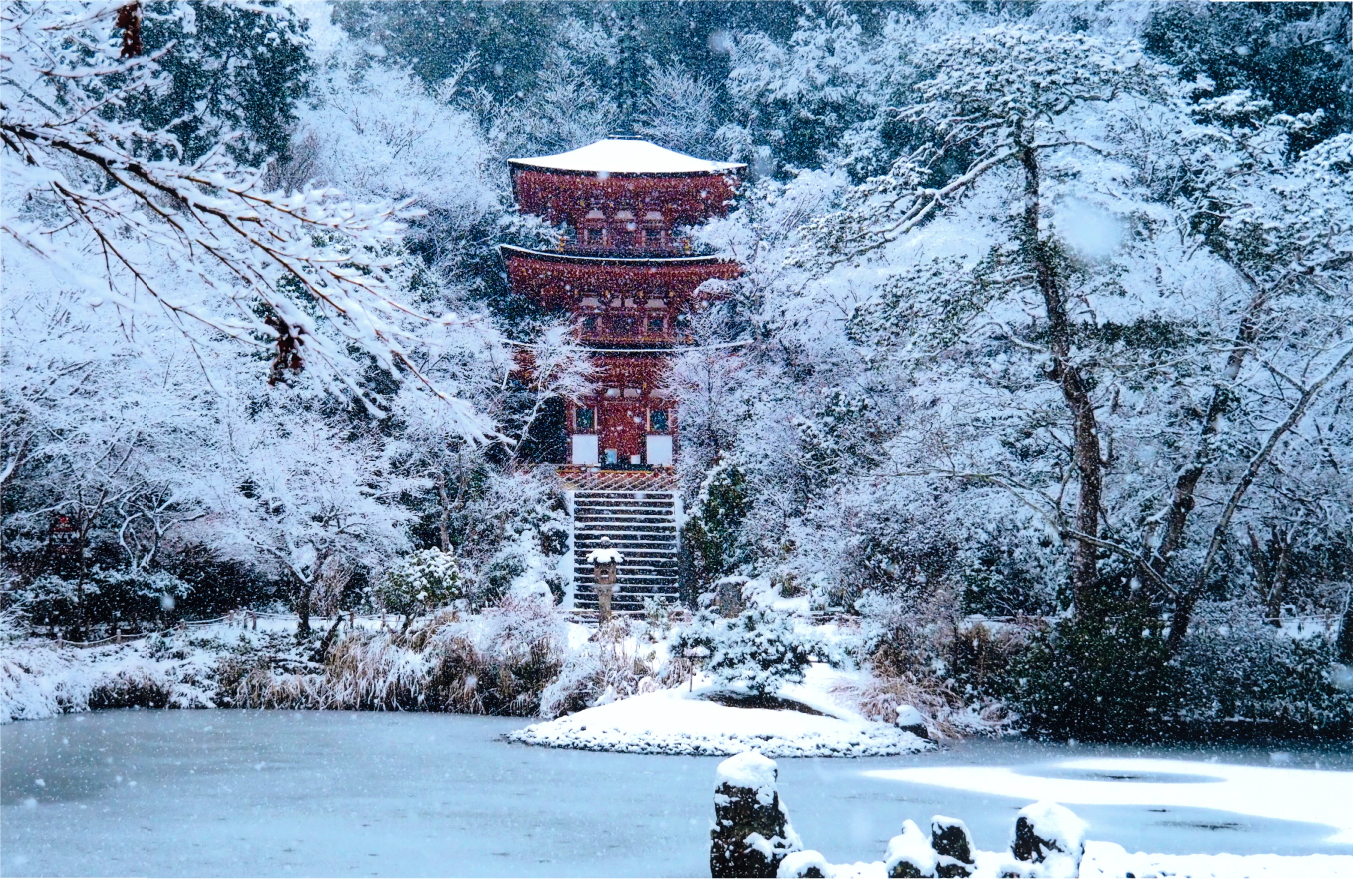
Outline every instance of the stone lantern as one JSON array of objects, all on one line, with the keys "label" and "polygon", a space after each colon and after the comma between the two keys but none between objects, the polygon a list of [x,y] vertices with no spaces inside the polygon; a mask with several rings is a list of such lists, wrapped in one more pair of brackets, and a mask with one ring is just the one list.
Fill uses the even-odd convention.
[{"label": "stone lantern", "polygon": [[587,562],[593,565],[593,574],[601,621],[605,621],[611,618],[611,601],[613,590],[618,578],[618,564],[624,561],[624,557],[613,544],[609,537],[604,536],[600,538],[598,548],[591,551],[586,558]]}]

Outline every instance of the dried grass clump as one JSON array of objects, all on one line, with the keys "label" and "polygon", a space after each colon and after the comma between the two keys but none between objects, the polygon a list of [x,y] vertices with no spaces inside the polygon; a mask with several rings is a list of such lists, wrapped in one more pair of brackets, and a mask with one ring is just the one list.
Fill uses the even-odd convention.
[{"label": "dried grass clump", "polygon": [[119,708],[165,708],[170,704],[172,692],[169,682],[158,678],[143,670],[123,670],[94,684],[87,698],[87,709],[92,710]]},{"label": "dried grass clump", "polygon": [[1002,732],[1014,720],[1000,702],[989,697],[988,683],[1004,670],[1027,642],[1028,632],[1020,625],[1004,625],[994,628],[983,623],[963,623],[957,619],[953,608],[940,594],[922,608],[891,607],[874,612],[873,621],[875,628],[867,663],[874,679],[864,686],[844,685],[836,690],[854,700],[866,717],[885,722],[895,722],[900,706],[909,705],[921,712],[930,730],[941,739]]},{"label": "dried grass clump", "polygon": [[396,711],[441,711],[475,714],[533,716],[539,711],[541,694],[562,669],[568,639],[562,615],[552,606],[532,599],[508,599],[477,618],[463,619],[454,614],[441,614],[410,631],[351,631],[334,641],[321,664],[305,661],[296,650],[253,657],[224,657],[215,670],[224,703],[247,707]]},{"label": "dried grass clump", "polygon": [[632,631],[630,623],[623,618],[615,618],[600,627],[594,641],[587,648],[568,657],[556,679],[544,689],[540,706],[540,716],[552,719],[638,694],[655,691],[662,688],[655,678],[651,662],[628,648],[628,639]]}]

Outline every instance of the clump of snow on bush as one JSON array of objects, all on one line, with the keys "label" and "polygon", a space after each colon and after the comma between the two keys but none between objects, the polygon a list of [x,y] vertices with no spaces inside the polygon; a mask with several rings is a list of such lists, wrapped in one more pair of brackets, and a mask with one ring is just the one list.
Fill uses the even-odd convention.
[{"label": "clump of snow on bush", "polygon": [[[934,876],[937,864],[937,857],[928,839],[913,821],[907,820],[903,822],[901,834],[891,838],[888,844],[884,864],[886,875]],[[902,864],[910,865],[911,871],[897,869]]]},{"label": "clump of snow on bush", "polygon": [[415,617],[435,608],[445,606],[464,597],[466,581],[454,556],[435,548],[427,548],[407,556],[384,577],[376,588],[373,597],[377,605],[383,610],[405,616],[405,630]]}]

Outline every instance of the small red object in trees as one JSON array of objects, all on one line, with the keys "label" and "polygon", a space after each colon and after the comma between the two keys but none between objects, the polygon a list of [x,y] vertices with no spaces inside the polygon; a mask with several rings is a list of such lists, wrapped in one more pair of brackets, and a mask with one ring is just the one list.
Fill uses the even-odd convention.
[{"label": "small red object in trees", "polygon": [[61,515],[56,517],[50,529],[50,544],[54,553],[62,555],[69,555],[76,551],[78,539],[78,532],[76,527],[72,522],[69,516]]},{"label": "small red object in trees", "polygon": [[270,386],[276,385],[283,377],[284,370],[289,369],[297,372],[302,371],[304,364],[298,350],[305,343],[301,337],[305,331],[299,328],[293,328],[278,316],[274,314],[268,316],[264,322],[277,332],[277,354],[272,363],[268,382]]},{"label": "small red object in trees", "polygon": [[121,58],[125,59],[142,55],[143,49],[141,29],[142,23],[142,4],[137,1],[118,7],[115,26],[123,30],[123,39],[121,53]]}]

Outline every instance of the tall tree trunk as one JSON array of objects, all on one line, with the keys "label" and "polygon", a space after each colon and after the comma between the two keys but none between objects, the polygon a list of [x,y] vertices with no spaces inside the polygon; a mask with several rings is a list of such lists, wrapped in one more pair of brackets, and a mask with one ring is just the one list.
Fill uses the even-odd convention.
[{"label": "tall tree trunk", "polygon": [[307,638],[311,632],[310,620],[312,584],[302,580],[297,576],[296,581],[297,587],[295,592],[296,598],[296,610],[299,618],[297,634],[298,639]]},{"label": "tall tree trunk", "polygon": [[1178,651],[1191,620],[1191,613],[1202,590],[1209,579],[1229,530],[1231,520],[1240,508],[1243,499],[1262,469],[1266,466],[1283,437],[1299,423],[1311,403],[1331,380],[1353,362],[1353,347],[1350,347],[1326,373],[1305,388],[1285,419],[1271,431],[1261,449],[1252,457],[1246,470],[1226,501],[1220,519],[1214,528],[1205,557],[1195,580],[1196,584],[1191,590],[1182,591],[1171,624],[1167,645],[1172,653]]},{"label": "tall tree trunk", "polygon": [[1063,282],[1053,261],[1053,255],[1040,235],[1040,171],[1035,147],[1025,144],[1018,150],[1025,175],[1025,204],[1021,229],[1022,246],[1033,267],[1038,287],[1043,297],[1048,325],[1049,344],[1053,360],[1051,376],[1058,383],[1071,416],[1073,428],[1073,459],[1079,475],[1079,490],[1074,522],[1071,580],[1075,612],[1078,616],[1102,614],[1102,602],[1098,590],[1098,550],[1094,543],[1099,535],[1099,519],[1103,486],[1103,468],[1095,413],[1088,386],[1072,357],[1072,341]]},{"label": "tall tree trunk", "polygon": [[1267,293],[1258,289],[1243,313],[1226,365],[1218,382],[1213,386],[1211,400],[1203,419],[1197,443],[1188,463],[1177,476],[1163,535],[1150,561],[1153,570],[1164,579],[1172,555],[1182,544],[1189,515],[1194,508],[1196,487],[1211,460],[1211,444],[1217,432],[1223,415],[1233,399],[1230,385],[1236,379],[1257,335],[1258,316],[1267,300]]},{"label": "tall tree trunk", "polygon": [[438,465],[434,479],[438,492],[440,508],[439,521],[439,539],[442,552],[450,554],[449,530],[448,526],[450,507],[450,499],[447,493],[445,471]]},{"label": "tall tree trunk", "polygon": [[[1286,592],[1286,587],[1292,551],[1296,538],[1293,527],[1284,532],[1275,525],[1271,531],[1271,537],[1267,545],[1261,542],[1251,529],[1247,527],[1252,563],[1255,569],[1258,591],[1265,609],[1265,622],[1275,627],[1281,627],[1281,611]],[[1279,555],[1270,563],[1269,554],[1275,547]]]}]

